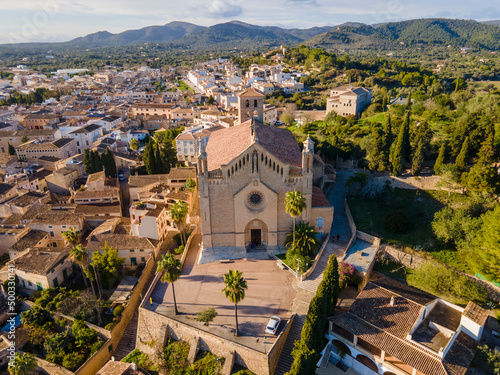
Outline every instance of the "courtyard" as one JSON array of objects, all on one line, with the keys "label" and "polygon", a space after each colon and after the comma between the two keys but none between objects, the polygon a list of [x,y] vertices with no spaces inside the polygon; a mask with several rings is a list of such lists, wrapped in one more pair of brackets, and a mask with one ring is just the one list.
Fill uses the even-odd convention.
[{"label": "courtyard", "polygon": [[[194,239],[187,255],[181,276],[175,283],[174,287],[179,314],[174,316],[174,309],[172,287],[167,283],[158,282],[151,296],[153,304],[147,303],[146,308],[159,314],[164,315],[207,332],[244,345],[263,352],[270,349],[277,336],[265,334],[265,328],[271,316],[278,315],[282,320],[278,331],[278,335],[290,319],[290,309],[296,292],[291,285],[295,277],[289,272],[278,267],[275,260],[237,260],[226,263],[217,262],[204,264],[197,264],[200,248],[201,236],[197,235]],[[221,292],[224,287],[223,276],[230,269],[241,271],[248,285],[245,297],[238,305],[238,318],[240,337],[234,338],[235,323],[234,306]],[[218,315],[209,326],[205,326],[201,323],[195,321],[196,315],[201,309],[214,307]]]}]

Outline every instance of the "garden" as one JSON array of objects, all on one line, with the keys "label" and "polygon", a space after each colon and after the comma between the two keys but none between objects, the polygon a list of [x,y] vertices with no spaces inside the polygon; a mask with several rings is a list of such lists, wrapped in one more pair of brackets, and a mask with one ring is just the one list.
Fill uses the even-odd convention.
[{"label": "garden", "polygon": [[104,340],[93,330],[88,327],[84,321],[80,319],[76,319],[72,322],[62,317],[55,319],[50,311],[39,306],[35,306],[30,309],[22,313],[21,318],[22,323],[29,333],[30,341],[23,346],[23,351],[31,353],[52,363],[60,365],[71,371],[75,371],[88,359],[104,344]]}]

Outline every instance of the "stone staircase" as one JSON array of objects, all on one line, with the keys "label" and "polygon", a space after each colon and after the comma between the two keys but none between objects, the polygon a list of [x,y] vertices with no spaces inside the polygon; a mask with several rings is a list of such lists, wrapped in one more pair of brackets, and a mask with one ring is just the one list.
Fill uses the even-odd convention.
[{"label": "stone staircase", "polygon": [[283,375],[288,372],[289,372],[293,362],[292,351],[294,347],[295,341],[300,340],[301,332],[305,321],[306,315],[296,315],[291,327],[286,341],[283,347],[274,375]]},{"label": "stone staircase", "polygon": [[138,310],[136,310],[132,318],[124,332],[124,333],[113,355],[116,361],[120,361],[125,357],[132,351],[136,348],[136,339],[138,323]]},{"label": "stone staircase", "polygon": [[329,343],[325,349],[325,351],[320,364],[320,367],[326,367],[328,363],[331,352],[333,348],[333,344]]}]

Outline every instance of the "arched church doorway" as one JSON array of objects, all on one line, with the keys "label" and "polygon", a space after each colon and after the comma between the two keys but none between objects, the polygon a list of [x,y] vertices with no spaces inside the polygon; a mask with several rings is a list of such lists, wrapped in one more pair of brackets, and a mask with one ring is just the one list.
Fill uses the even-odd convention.
[{"label": "arched church doorway", "polygon": [[267,243],[268,239],[268,229],[266,224],[261,220],[256,219],[250,221],[247,225],[245,229],[245,240],[246,246],[248,251],[255,250],[266,250]]}]

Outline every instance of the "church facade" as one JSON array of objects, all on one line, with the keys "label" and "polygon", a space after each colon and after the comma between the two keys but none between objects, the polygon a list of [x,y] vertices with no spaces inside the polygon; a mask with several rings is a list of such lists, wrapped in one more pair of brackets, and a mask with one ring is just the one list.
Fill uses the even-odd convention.
[{"label": "church facade", "polygon": [[[198,179],[200,199],[200,220],[202,236],[202,254],[200,259],[202,263],[225,259],[236,259],[244,257],[250,252],[283,253],[285,237],[292,229],[292,218],[285,211],[285,196],[288,191],[297,190],[302,192],[306,199],[307,207],[297,221],[302,220],[308,222],[324,235],[330,231],[333,218],[333,209],[319,187],[313,186],[313,172],[314,144],[310,138],[305,141],[302,151],[290,131],[266,125],[254,118],[250,118],[239,125],[216,131],[212,134],[205,150],[201,152],[198,158]],[[252,105],[256,99],[245,95],[243,99]]]}]

